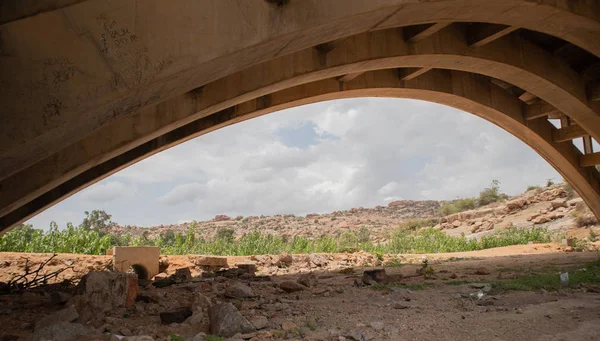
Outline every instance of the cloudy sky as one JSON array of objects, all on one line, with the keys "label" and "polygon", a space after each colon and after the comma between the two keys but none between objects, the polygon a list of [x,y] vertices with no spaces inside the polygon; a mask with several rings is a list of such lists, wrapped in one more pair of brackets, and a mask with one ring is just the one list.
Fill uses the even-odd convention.
[{"label": "cloudy sky", "polygon": [[62,227],[68,222],[80,223],[86,210],[102,209],[113,215],[113,220],[121,224],[148,226],[194,220],[207,220],[218,214],[226,214],[230,216],[293,213],[298,215],[364,206],[371,207],[399,199],[449,199],[476,195],[494,179],[500,180],[502,190],[510,195],[520,193],[529,185],[544,184],[547,179],[561,180],[561,176],[529,147],[491,123],[470,114],[434,103],[399,99],[363,98],[318,103],[279,112],[231,126],[195,139],[142,161],[86,189],[29,220],[37,228],[46,228],[53,219]]}]

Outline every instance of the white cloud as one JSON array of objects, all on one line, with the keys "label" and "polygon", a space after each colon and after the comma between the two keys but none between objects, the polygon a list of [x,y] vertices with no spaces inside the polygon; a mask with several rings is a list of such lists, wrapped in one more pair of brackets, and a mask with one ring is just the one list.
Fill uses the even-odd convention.
[{"label": "white cloud", "polygon": [[[218,130],[151,157],[111,177],[109,183],[95,185],[75,197],[104,204],[102,208],[113,214],[115,221],[127,224],[149,224],[171,223],[181,220],[208,219],[217,214],[240,215],[323,212],[361,206],[374,206],[398,199],[447,199],[475,195],[493,179],[500,179],[502,190],[510,194],[520,193],[530,184],[541,184],[548,178],[560,179],[557,173],[531,149],[499,128],[473,115],[432,103],[408,100],[363,98],[313,104],[268,115]],[[306,149],[285,145],[277,133],[307,127],[309,123],[319,136],[335,136],[335,138],[321,138]],[[72,211],[91,209],[81,205],[77,199],[54,208]],[[127,196],[127,202],[110,200],[123,192],[133,192],[130,186],[137,189],[136,196]]]},{"label": "white cloud", "polygon": [[104,203],[119,199],[126,197],[130,197],[135,195],[137,191],[135,186],[125,184],[125,183],[117,181],[103,181],[89,187],[82,191],[79,195],[80,199],[93,203]]}]

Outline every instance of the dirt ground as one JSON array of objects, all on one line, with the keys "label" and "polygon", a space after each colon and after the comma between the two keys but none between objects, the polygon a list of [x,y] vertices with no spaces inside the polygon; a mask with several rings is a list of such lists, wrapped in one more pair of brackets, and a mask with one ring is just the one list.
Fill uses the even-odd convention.
[{"label": "dirt ground", "polygon": [[[258,266],[259,274],[269,274],[255,279],[200,279],[184,285],[164,288],[145,287],[139,294],[164,298],[158,304],[138,302],[132,309],[111,311],[88,324],[105,335],[116,334],[150,335],[154,340],[170,340],[170,332],[191,340],[199,331],[208,333],[209,319],[201,315],[194,325],[187,322],[161,326],[158,311],[187,303],[191,285],[210,301],[231,301],[249,321],[266,318],[265,326],[259,331],[243,337],[252,340],[541,340],[600,340],[600,294],[580,288],[554,291],[487,291],[484,284],[539,273],[556,273],[575,268],[600,259],[598,252],[574,252],[559,244],[533,244],[461,253],[426,255],[402,255],[401,262],[389,263],[389,257],[382,262],[390,280],[384,285],[359,286],[364,271],[375,267],[359,266],[375,259],[359,255],[354,258],[344,255],[331,256],[330,261],[321,267],[311,268],[305,265],[272,266],[262,258],[254,261]],[[0,295],[0,335],[4,341],[7,335],[19,336],[18,340],[27,340],[37,320],[61,308],[53,305],[34,294]],[[105,267],[111,258],[102,256],[59,255],[53,266],[69,265],[75,268],[67,276],[75,278],[85,272]],[[25,256],[41,260],[49,255],[29,255],[3,252],[0,256],[0,282],[17,273]],[[297,292],[285,293],[278,285],[285,281],[295,281],[302,275],[301,268],[316,274],[317,284]],[[227,298],[222,294],[236,282],[243,282],[251,288],[254,294],[252,298]],[[190,264],[188,256],[169,256],[169,270]],[[417,274],[425,256],[434,271],[429,280]],[[253,258],[230,258],[230,263],[240,263]],[[348,266],[353,260],[358,266]]]}]

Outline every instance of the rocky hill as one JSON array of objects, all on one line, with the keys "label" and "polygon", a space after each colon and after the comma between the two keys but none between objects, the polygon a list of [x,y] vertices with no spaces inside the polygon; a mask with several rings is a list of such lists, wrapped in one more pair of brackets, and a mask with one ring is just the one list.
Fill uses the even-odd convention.
[{"label": "rocky hill", "polygon": [[[233,230],[236,237],[256,230],[275,235],[317,237],[323,235],[333,235],[349,230],[357,231],[367,229],[373,242],[385,242],[390,231],[402,227],[434,227],[452,235],[461,234],[479,236],[512,226],[521,227],[542,226],[580,236],[596,233],[597,222],[583,202],[567,185],[559,184],[544,188],[536,188],[514,197],[471,210],[440,216],[440,208],[451,201],[422,201],[404,200],[391,202],[387,205],[370,208],[361,207],[324,214],[311,213],[304,216],[297,216],[292,214],[267,216],[230,217],[226,215],[217,215],[213,220],[195,222],[197,233],[205,238],[211,238],[219,229],[226,228]],[[148,238],[153,238],[167,231],[186,232],[192,223],[148,227],[124,226],[114,225],[107,230],[111,233],[121,235],[129,233],[133,236],[140,236],[145,233]]]}]

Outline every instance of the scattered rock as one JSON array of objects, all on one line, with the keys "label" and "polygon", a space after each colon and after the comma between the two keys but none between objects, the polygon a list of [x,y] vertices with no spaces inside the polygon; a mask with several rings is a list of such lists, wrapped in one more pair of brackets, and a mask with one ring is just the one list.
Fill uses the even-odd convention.
[{"label": "scattered rock", "polygon": [[239,270],[240,268],[243,272],[252,276],[255,276],[257,269],[256,265],[252,263],[245,263],[243,264],[238,264],[236,265]]},{"label": "scattered rock", "polygon": [[77,323],[57,323],[35,331],[30,340],[33,341],[46,341],[50,340],[71,341],[77,341],[94,336],[96,333],[93,329]]},{"label": "scattered rock", "polygon": [[193,314],[192,310],[188,307],[182,307],[174,310],[169,311],[165,312],[162,312],[158,315],[160,316],[161,324],[181,323],[185,321],[189,317]]},{"label": "scattered rock", "polygon": [[220,214],[221,215],[216,215],[214,219],[212,220],[215,221],[227,221],[231,220],[231,217],[230,217],[226,215]]},{"label": "scattered rock", "polygon": [[189,267],[184,267],[186,268],[180,268],[176,269],[174,276],[174,278],[175,282],[180,283],[189,281],[192,277]]},{"label": "scattered rock", "polygon": [[303,285],[293,281],[284,281],[279,284],[279,287],[287,293],[302,291],[306,289],[306,286]]},{"label": "scattered rock", "polygon": [[489,275],[490,273],[490,272],[487,268],[483,267],[480,267],[476,269],[474,273],[476,275]]},{"label": "scattered rock", "polygon": [[563,207],[565,208],[568,207],[567,200],[562,198],[558,198],[553,200],[550,202],[551,208],[554,210]]},{"label": "scattered rock", "polygon": [[297,282],[302,285],[308,287],[312,287],[317,285],[318,281],[318,280],[315,274],[311,272],[312,273],[307,273],[303,274],[298,278]]},{"label": "scattered rock", "polygon": [[190,341],[206,341],[206,334],[202,332],[197,334],[192,338],[192,340]]},{"label": "scattered rock", "polygon": [[141,336],[129,336],[122,339],[122,341],[154,341],[154,340],[151,336],[143,335]]},{"label": "scattered rock", "polygon": [[387,281],[388,277],[386,272],[385,269],[376,269],[372,270],[366,270],[363,272],[362,283],[366,285],[372,285],[378,283],[383,283]]},{"label": "scattered rock", "polygon": [[328,261],[323,255],[317,254],[309,254],[308,257],[308,261],[309,265],[313,265],[317,267],[321,267],[327,265]]},{"label": "scattered rock", "polygon": [[221,303],[213,306],[209,309],[210,327],[211,333],[219,336],[230,337],[238,333],[249,333],[255,331],[255,329],[246,318],[242,316],[232,303]]},{"label": "scattered rock", "polygon": [[49,326],[61,323],[66,323],[75,321],[80,316],[74,306],[70,306],[65,308],[43,318],[37,322],[35,326],[35,331],[40,330]]},{"label": "scattered rock", "polygon": [[281,268],[282,267],[288,267],[293,264],[293,259],[292,255],[287,254],[283,254],[279,256],[279,260],[277,261],[276,265]]},{"label": "scattered rock", "polygon": [[542,215],[537,217],[533,219],[532,218],[532,223],[535,224],[541,224],[546,223],[552,220],[549,216],[545,215]]},{"label": "scattered rock", "polygon": [[254,316],[249,319],[249,322],[258,330],[264,329],[268,327],[269,325],[269,319],[264,316],[258,315],[259,316]]},{"label": "scattered rock", "polygon": [[247,298],[254,297],[254,294],[251,288],[247,285],[240,282],[236,282],[235,284],[226,289],[225,294],[224,292],[225,297],[232,298]]},{"label": "scattered rock", "polygon": [[378,330],[382,330],[384,327],[384,323],[380,321],[376,321],[369,323],[369,326],[374,329],[380,331]]},{"label": "scattered rock", "polygon": [[50,293],[51,301],[54,304],[59,305],[67,303],[72,296],[71,294],[65,292],[59,291],[54,291]]},{"label": "scattered rock", "polygon": [[461,222],[458,220],[454,220],[452,223],[453,227],[459,227],[461,226]]}]

